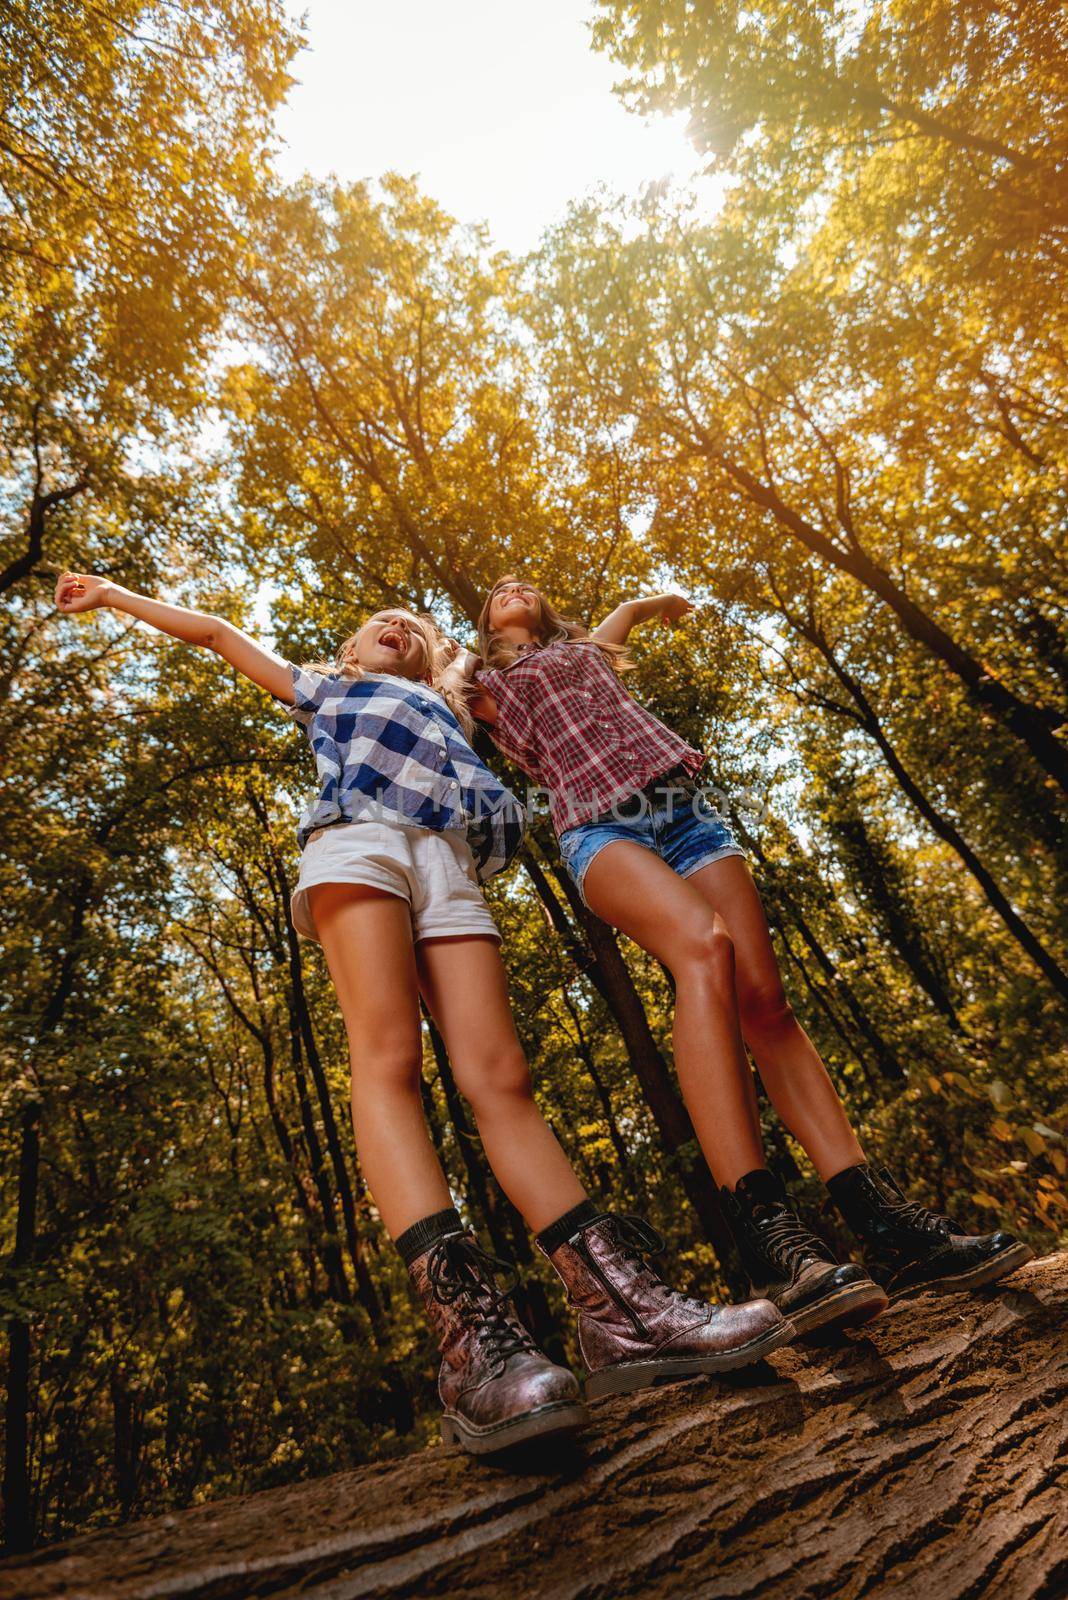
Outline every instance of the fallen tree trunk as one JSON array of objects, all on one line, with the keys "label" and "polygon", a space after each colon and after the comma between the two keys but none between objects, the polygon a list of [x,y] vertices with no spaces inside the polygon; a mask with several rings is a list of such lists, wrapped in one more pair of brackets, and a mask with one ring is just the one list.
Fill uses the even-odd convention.
[{"label": "fallen tree trunk", "polygon": [[1068,1253],[1030,1264],[1005,1287],[967,1296],[904,1301],[858,1334],[778,1351],[766,1367],[720,1380],[697,1380],[596,1404],[594,1425],[563,1459],[489,1466],[439,1448],[396,1462],[144,1521],[0,1564],[0,1595],[33,1600],[153,1600],[163,1596],[218,1600],[263,1596],[350,1600],[360,1597],[537,1597],[541,1600],[760,1596],[760,1600],[980,1600],[1056,1600],[1068,1593],[1068,1497],[1062,1471],[1068,1428]]}]

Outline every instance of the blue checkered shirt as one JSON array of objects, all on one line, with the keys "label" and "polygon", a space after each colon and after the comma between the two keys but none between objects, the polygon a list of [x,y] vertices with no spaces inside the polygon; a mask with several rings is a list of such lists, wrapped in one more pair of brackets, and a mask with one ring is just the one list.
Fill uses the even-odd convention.
[{"label": "blue checkered shirt", "polygon": [[357,679],[291,667],[295,704],[285,708],[306,730],[318,763],[319,793],[301,815],[298,836],[302,848],[313,831],[329,824],[367,819],[419,826],[435,831],[464,830],[481,882],[506,867],[520,845],[526,820],[522,805],[475,754],[443,698],[427,687],[393,675],[368,673]]}]

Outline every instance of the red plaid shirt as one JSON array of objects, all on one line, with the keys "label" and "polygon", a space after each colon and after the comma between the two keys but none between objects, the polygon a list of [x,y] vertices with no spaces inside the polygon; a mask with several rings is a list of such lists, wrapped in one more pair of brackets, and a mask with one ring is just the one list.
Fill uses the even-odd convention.
[{"label": "red plaid shirt", "polygon": [[599,647],[586,639],[528,648],[505,668],[479,668],[474,675],[496,700],[498,721],[488,730],[500,750],[548,792],[552,821],[558,833],[590,820],[680,765],[693,776],[704,762],[703,754],[689,745],[633,699]]}]

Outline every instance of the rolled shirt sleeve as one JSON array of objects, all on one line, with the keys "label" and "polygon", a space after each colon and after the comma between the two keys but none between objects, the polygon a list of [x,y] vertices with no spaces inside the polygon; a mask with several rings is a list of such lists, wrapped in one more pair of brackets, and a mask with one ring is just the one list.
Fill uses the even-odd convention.
[{"label": "rolled shirt sleeve", "polygon": [[481,668],[475,672],[475,681],[494,697],[497,713],[496,722],[486,725],[486,729],[493,741],[506,757],[513,761],[536,782],[541,782],[537,756],[534,720],[528,707],[526,696],[517,684],[510,682],[506,673],[494,668]]},{"label": "rolled shirt sleeve", "polygon": [[294,703],[285,705],[286,714],[305,727],[321,708],[325,696],[338,687],[339,676],[323,674],[290,663]]}]

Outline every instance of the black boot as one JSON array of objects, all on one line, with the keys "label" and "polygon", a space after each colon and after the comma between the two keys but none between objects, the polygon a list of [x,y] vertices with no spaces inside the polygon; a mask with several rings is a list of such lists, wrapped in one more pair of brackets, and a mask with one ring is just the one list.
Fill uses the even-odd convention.
[{"label": "black boot", "polygon": [[926,1288],[944,1292],[973,1289],[996,1281],[1033,1258],[1030,1247],[1003,1230],[984,1236],[967,1235],[953,1220],[908,1200],[887,1168],[874,1170],[866,1162],[846,1169],[827,1182],[831,1197],[846,1222],[864,1245],[864,1257],[874,1276],[891,1297]]},{"label": "black boot", "polygon": [[733,1193],[724,1187],[720,1192],[722,1205],[751,1284],[752,1294],[770,1300],[801,1334],[836,1323],[842,1326],[866,1322],[886,1308],[887,1296],[859,1265],[838,1263],[828,1247],[801,1223],[780,1180],[767,1169],[757,1169],[740,1179]]}]

